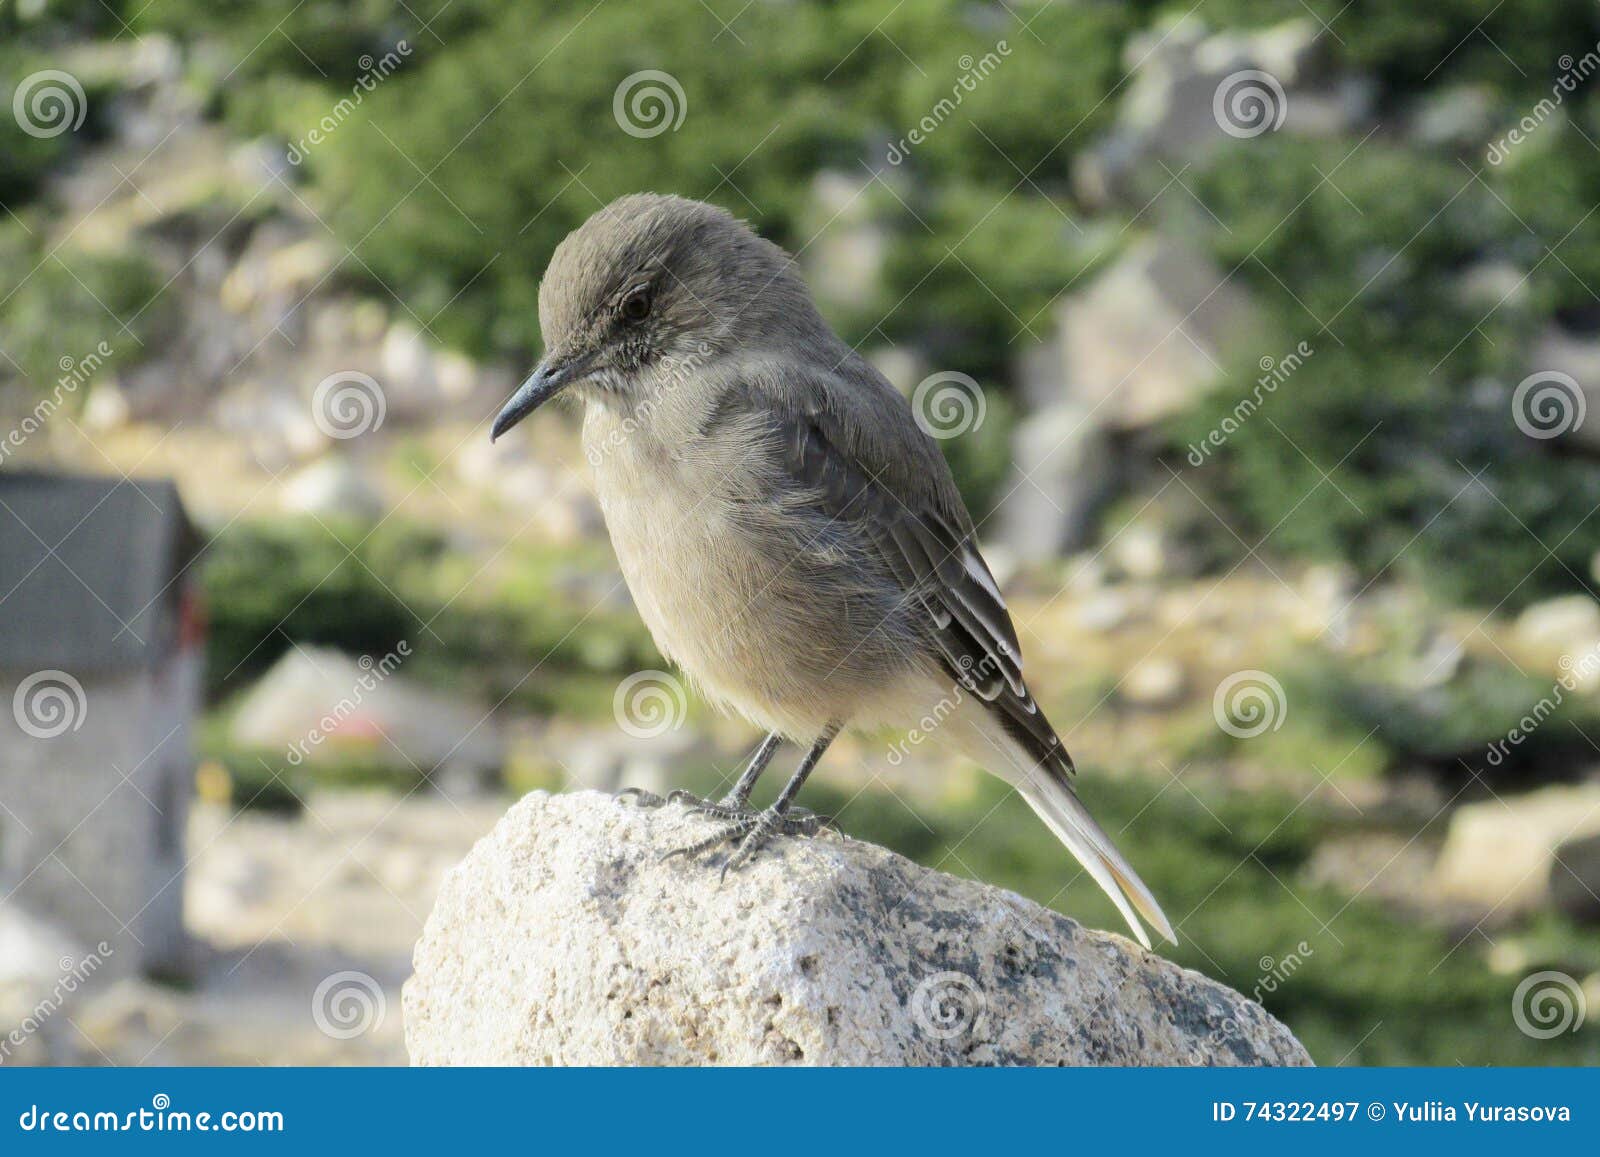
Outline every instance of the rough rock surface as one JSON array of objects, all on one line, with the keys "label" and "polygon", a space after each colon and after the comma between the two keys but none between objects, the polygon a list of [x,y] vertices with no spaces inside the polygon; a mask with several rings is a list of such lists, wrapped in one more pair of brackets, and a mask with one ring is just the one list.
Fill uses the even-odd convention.
[{"label": "rough rock surface", "polygon": [[414,1064],[1309,1064],[1304,1048],[1255,1002],[1116,936],[1091,930],[1003,890],[933,872],[873,845],[830,836],[811,841],[777,840],[753,861],[718,884],[719,854],[694,863],[660,856],[706,829],[679,809],[645,810],[593,791],[553,796],[538,791],[524,798],[447,878],[414,955],[415,973],[403,989],[406,1042]]}]

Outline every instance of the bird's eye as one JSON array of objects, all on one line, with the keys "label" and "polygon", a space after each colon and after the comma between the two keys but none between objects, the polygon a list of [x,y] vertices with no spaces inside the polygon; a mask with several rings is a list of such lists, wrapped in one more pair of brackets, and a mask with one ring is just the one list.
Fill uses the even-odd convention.
[{"label": "bird's eye", "polygon": [[641,289],[633,292],[623,299],[620,308],[620,315],[624,321],[633,324],[641,322],[648,317],[651,306],[651,300],[648,290]]}]

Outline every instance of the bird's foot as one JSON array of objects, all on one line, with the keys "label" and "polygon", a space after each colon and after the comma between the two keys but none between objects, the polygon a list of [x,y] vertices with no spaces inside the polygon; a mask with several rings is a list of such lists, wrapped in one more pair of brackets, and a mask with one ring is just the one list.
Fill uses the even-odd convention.
[{"label": "bird's foot", "polygon": [[676,789],[664,796],[639,788],[627,788],[617,793],[618,800],[629,799],[635,806],[654,809],[675,804],[683,805],[689,813],[722,820],[732,821],[755,816],[760,814],[747,803],[730,794],[719,801],[697,796],[685,789]]},{"label": "bird's foot", "polygon": [[707,837],[663,854],[663,860],[679,856],[688,859],[725,844],[737,845],[720,871],[722,876],[745,863],[774,835],[810,838],[825,830],[837,830],[832,817],[794,806],[780,812],[773,808],[759,810],[730,794],[719,801],[702,798],[680,788],[664,796],[638,788],[627,788],[617,794],[619,799],[631,799],[637,807],[657,808],[680,803],[689,814],[716,821],[718,829]]},{"label": "bird's foot", "polygon": [[715,820],[719,829],[701,840],[665,853],[663,860],[679,856],[689,859],[724,844],[737,844],[720,871],[723,877],[746,862],[774,835],[810,838],[833,826],[833,819],[799,807],[781,811],[769,808],[763,811],[720,804],[703,803],[690,811]]},{"label": "bird's foot", "polygon": [[637,787],[628,787],[616,793],[616,797],[619,801],[630,800],[635,806],[647,808],[658,808],[674,803],[682,803],[692,807],[705,806],[712,806],[711,801],[698,797],[683,789],[674,790],[665,796]]}]

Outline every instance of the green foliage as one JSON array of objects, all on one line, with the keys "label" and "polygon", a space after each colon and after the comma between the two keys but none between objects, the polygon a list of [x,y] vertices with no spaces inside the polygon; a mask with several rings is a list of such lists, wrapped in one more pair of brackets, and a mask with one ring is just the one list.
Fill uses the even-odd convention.
[{"label": "green foliage", "polygon": [[1596,189],[1600,187],[1600,154],[1591,143],[1600,138],[1600,93],[1586,88],[1561,110],[1538,125],[1487,178],[1523,226],[1512,239],[1517,259],[1530,270],[1529,283],[1538,312],[1553,312],[1590,329],[1600,313],[1600,301],[1593,287],[1600,286],[1600,221],[1594,214]]},{"label": "green foliage", "polygon": [[1138,6],[1174,15],[1191,12],[1214,28],[1259,29],[1293,20],[1317,21],[1331,30],[1327,51],[1342,65],[1374,73],[1387,93],[1397,96],[1455,81],[1485,82],[1523,96],[1547,92],[1549,78],[1562,54],[1580,55],[1600,40],[1600,17],[1586,0],[1539,0],[1533,3],[1498,3],[1494,0],[1434,0],[1424,5],[1402,5],[1380,0],[1207,0],[1198,8],[1171,0],[1137,0]]},{"label": "green foliage", "polygon": [[[508,578],[483,575],[480,562],[452,548],[444,533],[390,519],[377,527],[331,526],[308,519],[233,524],[210,546],[203,576],[211,613],[208,663],[211,696],[220,697],[246,685],[294,643],[331,646],[356,654],[383,655],[405,640],[416,656],[407,662],[407,675],[509,701],[511,707],[548,708],[566,682],[592,674],[634,670],[661,663],[635,614],[613,605],[599,605],[567,581],[574,572],[599,566],[591,555],[517,556]],[[582,618],[586,630],[576,633],[571,625]]]},{"label": "green foliage", "polygon": [[[164,280],[150,262],[135,254],[94,254],[68,247],[57,249],[44,243],[39,221],[29,228],[20,221],[0,221],[0,265],[9,275],[0,285],[0,343],[10,363],[0,365],[0,375],[17,368],[37,393],[50,393],[59,381],[70,380],[74,365],[94,359],[102,369],[138,356],[140,349],[159,336],[171,315],[158,296]],[[81,382],[67,388],[75,393]]]},{"label": "green foliage", "polygon": [[[1433,664],[1401,654],[1388,653],[1363,662],[1302,664],[1286,682],[1287,696],[1300,715],[1309,713],[1329,726],[1364,736],[1397,767],[1432,765],[1456,779],[1483,772],[1502,780],[1532,779],[1552,768],[1582,766],[1593,752],[1585,735],[1600,725],[1600,710],[1588,699],[1554,687],[1550,681],[1522,673],[1507,662],[1468,658],[1454,677],[1419,689],[1414,680]],[[1506,737],[1516,730],[1526,735],[1513,745]],[[1400,669],[1411,667],[1410,680]]]},{"label": "green foliage", "polygon": [[1029,344],[1049,337],[1055,324],[1051,309],[1064,291],[1109,255],[1115,242],[1104,231],[1082,221],[1069,203],[1046,198],[1014,198],[1009,191],[1014,181],[999,173],[1004,183],[985,185],[953,184],[900,229],[901,244],[891,255],[888,268],[890,302],[902,303],[882,320],[881,329],[890,336],[921,341],[943,365],[1006,380],[1013,358]]},{"label": "green foliage", "polygon": [[[1278,324],[1282,350],[1304,339],[1314,352],[1212,456],[1206,481],[1216,486],[1225,506],[1274,553],[1351,560],[1369,577],[1404,574],[1451,598],[1517,606],[1572,586],[1593,546],[1576,531],[1600,501],[1600,469],[1581,459],[1561,457],[1521,433],[1511,416],[1511,388],[1523,375],[1529,322],[1512,307],[1491,312],[1444,289],[1472,261],[1518,245],[1525,229],[1513,214],[1463,168],[1373,143],[1261,141],[1264,163],[1240,164],[1231,153],[1197,178],[1197,193],[1228,227],[1214,231],[1213,247],[1266,304]],[[1188,445],[1218,426],[1253,389],[1260,370],[1251,364],[1236,369],[1203,406],[1177,423],[1175,443]]]}]

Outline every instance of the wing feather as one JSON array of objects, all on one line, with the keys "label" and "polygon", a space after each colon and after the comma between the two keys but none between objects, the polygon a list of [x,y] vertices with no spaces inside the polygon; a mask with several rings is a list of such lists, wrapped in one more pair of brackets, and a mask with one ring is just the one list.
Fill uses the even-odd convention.
[{"label": "wing feather", "polygon": [[872,547],[885,571],[922,610],[928,639],[948,674],[986,703],[1026,752],[1058,773],[1071,775],[1072,763],[1026,687],[1022,672],[1019,640],[998,586],[977,548],[964,508],[945,506],[927,493],[896,493],[882,471],[874,474],[843,447],[826,414],[789,413],[779,415],[786,468],[808,490],[828,518],[849,521]]}]

